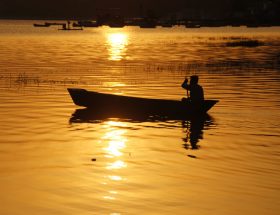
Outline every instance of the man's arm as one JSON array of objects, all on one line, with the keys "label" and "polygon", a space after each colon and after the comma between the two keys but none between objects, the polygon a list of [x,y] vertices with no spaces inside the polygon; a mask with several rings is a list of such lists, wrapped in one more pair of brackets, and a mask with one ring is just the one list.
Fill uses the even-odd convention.
[{"label": "man's arm", "polygon": [[186,78],[182,84],[181,87],[187,90],[189,90],[188,79]]}]

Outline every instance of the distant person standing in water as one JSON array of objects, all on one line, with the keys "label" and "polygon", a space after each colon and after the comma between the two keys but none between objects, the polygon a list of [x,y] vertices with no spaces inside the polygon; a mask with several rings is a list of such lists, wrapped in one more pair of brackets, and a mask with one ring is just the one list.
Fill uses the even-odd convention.
[{"label": "distant person standing in water", "polygon": [[[186,77],[182,84],[182,88],[186,89],[187,91],[187,96],[190,101],[194,103],[199,104],[203,102],[204,100],[204,95],[203,88],[198,84],[198,80],[199,80],[198,76],[194,75],[192,75],[190,80],[190,84],[188,84],[188,80]],[[189,90],[190,92],[190,98],[189,95]],[[185,100],[184,98],[183,101]]]}]

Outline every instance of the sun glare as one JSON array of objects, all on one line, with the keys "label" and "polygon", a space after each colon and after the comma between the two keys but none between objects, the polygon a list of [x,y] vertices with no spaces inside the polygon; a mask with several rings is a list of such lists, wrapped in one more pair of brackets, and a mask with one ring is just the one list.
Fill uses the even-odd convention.
[{"label": "sun glare", "polygon": [[123,59],[125,55],[126,47],[128,43],[128,35],[124,33],[109,33],[107,36],[107,42],[109,46],[109,60],[115,61],[119,61]]}]

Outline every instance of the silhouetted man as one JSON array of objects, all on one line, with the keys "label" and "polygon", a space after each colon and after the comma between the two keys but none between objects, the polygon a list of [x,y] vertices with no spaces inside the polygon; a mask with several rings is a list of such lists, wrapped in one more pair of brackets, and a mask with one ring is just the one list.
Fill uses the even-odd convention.
[{"label": "silhouetted man", "polygon": [[[190,80],[190,84],[188,84],[188,79],[186,78],[182,85],[182,89],[183,88],[187,90],[187,96],[190,101],[196,104],[199,104],[203,102],[204,100],[204,95],[203,88],[198,84],[198,80],[199,80],[198,76],[194,75],[192,75]],[[188,90],[189,92],[190,90],[190,98],[189,95]]]}]

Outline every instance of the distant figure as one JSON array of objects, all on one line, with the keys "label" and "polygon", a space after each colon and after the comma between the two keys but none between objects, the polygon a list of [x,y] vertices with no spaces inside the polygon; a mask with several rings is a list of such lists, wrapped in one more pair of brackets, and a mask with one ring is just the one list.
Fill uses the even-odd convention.
[{"label": "distant figure", "polygon": [[[192,75],[190,80],[190,84],[188,84],[188,80],[186,77],[182,84],[182,88],[186,89],[187,91],[187,99],[194,103],[199,104],[203,102],[204,100],[204,95],[203,88],[198,84],[198,80],[199,80],[198,76],[194,75]],[[190,92],[190,98],[189,95],[189,90]],[[185,99],[186,98],[182,99],[185,100]]]}]

